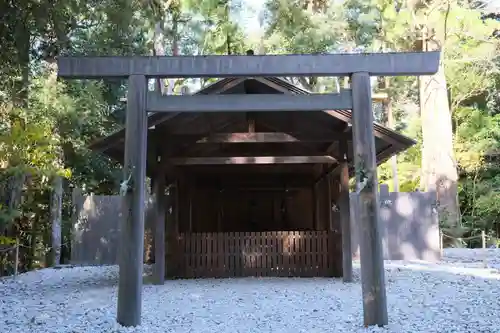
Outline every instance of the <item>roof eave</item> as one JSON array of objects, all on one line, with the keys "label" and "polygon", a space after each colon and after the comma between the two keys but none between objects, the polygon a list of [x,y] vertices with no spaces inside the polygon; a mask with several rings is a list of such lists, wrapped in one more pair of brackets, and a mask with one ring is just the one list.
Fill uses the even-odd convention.
[{"label": "roof eave", "polygon": [[[408,137],[391,130],[374,121],[374,131],[380,135],[384,136],[391,139],[385,142],[392,145],[396,142],[402,151],[417,143],[416,141]],[[125,130],[121,129],[106,137],[97,140],[90,144],[89,148],[95,151],[104,152],[110,147],[118,144],[124,140],[125,136]],[[220,93],[233,86],[249,78],[226,78],[217,81],[202,89],[194,93],[196,95],[203,94]],[[277,77],[265,77],[260,79],[261,81],[268,81],[274,86],[279,86],[283,88],[282,92],[288,92],[292,94],[310,94],[312,93],[304,89],[300,88],[285,80]],[[180,114],[174,113],[172,114],[153,114],[148,117],[148,128],[173,118]],[[352,111],[340,110],[324,111],[347,123],[352,123]]]}]

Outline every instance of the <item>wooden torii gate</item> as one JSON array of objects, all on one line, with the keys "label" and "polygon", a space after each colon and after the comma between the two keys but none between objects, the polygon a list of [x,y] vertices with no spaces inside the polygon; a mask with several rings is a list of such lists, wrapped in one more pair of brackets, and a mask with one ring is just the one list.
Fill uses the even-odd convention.
[{"label": "wooden torii gate", "polygon": [[[144,205],[147,135],[147,112],[238,112],[261,111],[317,111],[341,109],[351,109],[354,155],[357,189],[359,196],[359,222],[361,226],[361,275],[365,326],[374,325],[384,326],[388,323],[381,235],[378,219],[379,206],[372,107],[370,76],[432,75],[438,71],[440,52],[421,53],[398,53],[299,55],[168,56],[152,57],[63,57],[58,59],[58,74],[60,78],[77,79],[128,78],[124,178],[121,188],[126,208],[121,233],[121,247],[120,251],[117,322],[125,326],[136,326],[141,324],[142,285],[145,209]],[[303,76],[351,76],[351,90],[340,94],[286,95],[241,95],[165,96],[160,99],[148,95],[148,78],[158,78],[269,77],[272,76],[284,77]],[[344,253],[344,265],[350,271],[350,259]],[[343,243],[350,242],[347,231],[343,236]]]}]

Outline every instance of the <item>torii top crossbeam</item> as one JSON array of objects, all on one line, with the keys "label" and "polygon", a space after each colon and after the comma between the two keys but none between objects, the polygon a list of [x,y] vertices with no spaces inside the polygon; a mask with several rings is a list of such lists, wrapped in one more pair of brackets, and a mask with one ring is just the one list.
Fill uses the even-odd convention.
[{"label": "torii top crossbeam", "polygon": [[58,59],[58,75],[63,78],[102,78],[106,77],[123,78],[136,74],[157,78],[232,77],[293,76],[348,76],[352,73],[361,72],[366,72],[374,76],[430,75],[437,71],[439,63],[440,52],[413,52],[411,53],[370,53],[348,54],[294,55],[254,55],[248,56],[242,55],[220,56],[170,56],[118,57],[114,56],[96,57],[62,57]]}]

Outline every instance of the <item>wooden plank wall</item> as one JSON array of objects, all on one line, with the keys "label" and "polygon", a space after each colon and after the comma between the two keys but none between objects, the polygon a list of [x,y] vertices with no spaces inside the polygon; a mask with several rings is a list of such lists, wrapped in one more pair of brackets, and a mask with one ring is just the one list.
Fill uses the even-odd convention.
[{"label": "wooden plank wall", "polygon": [[238,232],[216,233],[184,233],[179,235],[179,248],[180,252],[179,273],[181,278],[223,277],[260,276],[291,277],[299,277],[332,276],[331,260],[329,260],[329,235],[327,231],[277,231],[273,232]]}]

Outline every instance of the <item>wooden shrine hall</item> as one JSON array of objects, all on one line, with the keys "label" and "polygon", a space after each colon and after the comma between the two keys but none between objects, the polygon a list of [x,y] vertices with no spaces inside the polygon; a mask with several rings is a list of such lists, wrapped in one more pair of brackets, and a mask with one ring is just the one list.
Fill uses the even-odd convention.
[{"label": "wooden shrine hall", "polygon": [[[388,323],[379,210],[377,165],[412,145],[414,141],[373,122],[370,76],[433,75],[439,68],[440,52],[291,55],[120,57],[62,57],[58,59],[58,76],[70,79],[128,79],[126,128],[93,144],[91,148],[124,163],[124,177],[119,189],[123,199],[119,267],[117,322],[126,326],[135,326],[141,323],[142,284],[146,197],[146,174],[152,179],[154,199],[152,218],[148,221],[154,230],[154,282],[162,284],[166,276],[181,277],[266,276],[342,276],[345,282],[352,281],[352,265],[349,205],[349,177],[356,175],[357,222],[360,232],[360,251],[364,317],[364,325],[384,325]],[[194,95],[164,95],[147,89],[149,78],[222,78]],[[311,94],[278,77],[333,76],[350,78],[350,87],[334,94]]]},{"label": "wooden shrine hall", "polygon": [[[346,90],[339,94],[345,105],[337,110],[313,112],[257,112],[157,113],[148,118],[148,150],[147,173],[153,184],[173,185],[170,200],[164,205],[173,207],[172,214],[166,214],[167,277],[287,276],[342,276],[341,213],[349,219],[349,202],[339,200],[341,192],[348,193],[347,167],[353,176],[353,158],[350,101],[350,92]],[[277,77],[249,78],[223,78],[201,91],[197,95],[262,94],[304,95],[309,93]],[[377,165],[412,145],[415,141],[374,123]],[[92,148],[122,162],[124,154],[125,129],[93,144]],[[152,103],[162,105],[161,96]],[[171,96],[165,96],[165,104]],[[147,226],[155,221],[146,221]]]}]

